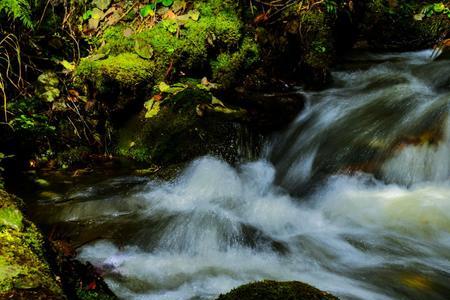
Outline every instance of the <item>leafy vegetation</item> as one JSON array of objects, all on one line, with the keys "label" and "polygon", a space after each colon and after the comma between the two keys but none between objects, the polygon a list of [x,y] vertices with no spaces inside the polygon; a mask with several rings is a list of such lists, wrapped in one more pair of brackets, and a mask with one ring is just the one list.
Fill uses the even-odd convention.
[{"label": "leafy vegetation", "polygon": [[414,19],[419,21],[423,20],[424,17],[430,17],[436,14],[441,14],[446,15],[449,19],[450,17],[450,8],[442,2],[438,2],[438,3],[429,4],[424,6],[418,14],[414,15]]},{"label": "leafy vegetation", "polygon": [[12,19],[17,20],[26,27],[30,29],[34,27],[34,23],[31,16],[32,12],[31,7],[31,3],[27,0],[2,0],[0,3],[0,15],[3,14]]}]

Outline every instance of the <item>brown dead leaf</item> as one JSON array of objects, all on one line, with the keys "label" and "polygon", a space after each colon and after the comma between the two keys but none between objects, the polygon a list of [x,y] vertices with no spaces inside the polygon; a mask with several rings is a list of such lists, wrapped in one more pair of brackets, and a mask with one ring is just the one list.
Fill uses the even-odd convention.
[{"label": "brown dead leaf", "polygon": [[171,10],[169,10],[164,14],[163,19],[167,19],[172,20],[177,18],[177,15]]},{"label": "brown dead leaf", "polygon": [[262,23],[266,22],[269,18],[268,14],[265,12],[262,13],[255,17],[254,22],[256,24]]},{"label": "brown dead leaf", "polygon": [[153,97],[154,101],[160,102],[163,98],[164,97],[160,94],[155,95]]},{"label": "brown dead leaf", "polygon": [[126,37],[130,37],[134,32],[135,31],[131,28],[126,28],[125,30],[124,28],[123,35]]},{"label": "brown dead leaf", "polygon": [[79,92],[73,89],[69,89],[68,92],[71,96],[78,97],[79,97]]}]

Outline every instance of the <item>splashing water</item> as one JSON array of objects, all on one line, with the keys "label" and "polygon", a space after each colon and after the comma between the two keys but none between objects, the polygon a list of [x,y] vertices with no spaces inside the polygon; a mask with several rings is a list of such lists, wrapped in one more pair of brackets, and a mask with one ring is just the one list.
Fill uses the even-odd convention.
[{"label": "splashing water", "polygon": [[[353,58],[350,70],[335,71],[335,88],[308,94],[309,103],[307,108],[284,134],[275,138],[266,158],[234,167],[212,156],[196,159],[174,182],[159,182],[126,177],[107,181],[105,186],[124,185],[123,192],[105,192],[103,187],[89,187],[77,192],[73,200],[59,204],[50,222],[74,222],[79,229],[83,223],[103,234],[101,240],[82,247],[79,258],[90,261],[104,272],[109,285],[122,299],[211,299],[241,284],[261,279],[300,280],[333,293],[344,299],[448,299],[450,292],[450,129],[448,118],[450,95],[450,61],[428,62],[429,52],[390,55],[375,55]],[[370,60],[373,65],[367,69],[362,62]]]}]

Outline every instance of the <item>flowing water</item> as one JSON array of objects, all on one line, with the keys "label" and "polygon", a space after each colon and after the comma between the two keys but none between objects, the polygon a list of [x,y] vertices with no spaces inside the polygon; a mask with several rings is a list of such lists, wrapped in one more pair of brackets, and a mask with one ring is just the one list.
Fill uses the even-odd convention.
[{"label": "flowing water", "polygon": [[203,157],[193,161],[179,177],[169,183],[135,176],[117,176],[104,181],[71,186],[59,200],[38,202],[36,218],[42,223],[59,224],[60,230],[81,243],[97,238],[80,248],[79,258],[89,261],[102,270],[112,289],[123,299],[214,299],[219,294],[244,283],[264,279],[303,281],[333,293],[343,299],[450,299],[450,121],[448,117],[450,98],[450,61],[431,62],[428,58],[431,51],[411,53],[378,55],[371,54],[355,55],[333,74],[336,83],[325,91],[307,93],[307,107],[288,130],[270,141],[262,158],[233,167],[215,157]]}]

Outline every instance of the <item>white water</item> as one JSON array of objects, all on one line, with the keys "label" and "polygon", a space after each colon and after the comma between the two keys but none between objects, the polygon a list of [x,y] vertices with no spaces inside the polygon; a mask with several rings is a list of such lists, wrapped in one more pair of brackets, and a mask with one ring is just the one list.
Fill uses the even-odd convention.
[{"label": "white water", "polygon": [[[428,62],[428,52],[379,56],[366,56],[362,59],[381,61],[367,70],[353,66],[353,71],[339,71],[333,74],[337,82],[333,89],[308,94],[308,107],[286,133],[274,139],[266,158],[234,168],[217,158],[205,157],[192,162],[180,177],[171,182],[148,182],[129,189],[123,194],[99,197],[92,188],[76,194],[85,201],[65,204],[58,215],[53,214],[57,221],[82,221],[114,235],[121,234],[121,244],[105,239],[81,248],[80,257],[103,269],[108,283],[122,299],[212,299],[238,285],[261,279],[300,280],[333,293],[343,299],[379,300],[384,299],[450,299],[450,123],[447,118],[449,106],[450,62]],[[108,181],[111,186],[118,182]]]}]

